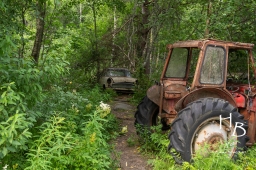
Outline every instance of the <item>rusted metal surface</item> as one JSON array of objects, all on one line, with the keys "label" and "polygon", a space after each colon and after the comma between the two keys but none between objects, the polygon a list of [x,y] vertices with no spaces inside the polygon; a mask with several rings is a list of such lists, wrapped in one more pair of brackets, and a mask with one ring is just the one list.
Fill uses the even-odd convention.
[{"label": "rusted metal surface", "polygon": [[248,125],[247,136],[249,137],[249,141],[247,143],[248,146],[252,146],[255,143],[256,139],[256,113],[253,111],[252,110],[249,114],[250,116],[248,121]]},{"label": "rusted metal surface", "polygon": [[215,88],[209,87],[210,88],[205,87],[203,88],[201,88],[197,89],[186,95],[176,103],[175,108],[178,111],[185,107],[188,104],[192,102],[197,100],[198,99],[208,97],[221,98],[226,100],[235,107],[237,107],[236,103],[232,96],[227,90],[219,88]]},{"label": "rusted metal surface", "polygon": [[161,76],[160,83],[162,83],[162,78],[164,77],[167,67],[169,63],[170,57],[171,57],[172,49],[169,49],[168,55],[166,59],[166,62],[165,62]]},{"label": "rusted metal surface", "polygon": [[161,85],[154,85],[150,87],[147,91],[147,97],[156,104],[160,107],[162,106],[161,103],[162,103],[161,100],[163,98],[161,94],[163,94],[163,92],[161,90]]},{"label": "rusted metal surface", "polygon": [[177,42],[172,45],[172,48],[178,48],[183,47],[181,48],[188,47],[198,48],[200,45],[201,44],[205,41],[209,41],[207,40],[191,40],[187,41],[183,41]]},{"label": "rusted metal surface", "polygon": [[207,39],[203,40],[193,40],[183,41],[177,42],[175,43],[170,46],[170,45],[167,47],[175,48],[184,47],[188,47],[199,48],[203,46],[203,45],[208,43],[215,44],[219,44],[217,45],[224,44],[232,48],[239,48],[246,49],[250,49],[254,47],[254,44],[249,43],[233,42],[229,41],[225,41],[210,39]]}]

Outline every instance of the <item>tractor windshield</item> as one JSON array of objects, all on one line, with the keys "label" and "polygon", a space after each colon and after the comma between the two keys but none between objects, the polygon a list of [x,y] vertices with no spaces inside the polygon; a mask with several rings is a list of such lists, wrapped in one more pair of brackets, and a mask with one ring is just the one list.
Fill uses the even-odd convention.
[{"label": "tractor windshield", "polygon": [[217,46],[213,46],[209,45],[206,49],[202,67],[201,69],[200,82],[204,84],[222,84],[224,80],[225,62],[225,50],[223,47]]},{"label": "tractor windshield", "polygon": [[186,48],[174,48],[172,51],[171,57],[169,62],[165,76],[165,77],[174,78],[184,78],[186,74],[187,63],[188,53],[188,49]]}]

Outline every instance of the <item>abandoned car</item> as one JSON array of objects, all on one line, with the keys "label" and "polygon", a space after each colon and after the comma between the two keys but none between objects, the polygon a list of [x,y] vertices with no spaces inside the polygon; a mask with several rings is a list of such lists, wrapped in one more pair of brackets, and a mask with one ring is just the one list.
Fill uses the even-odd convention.
[{"label": "abandoned car", "polygon": [[131,93],[134,92],[135,87],[137,84],[137,79],[132,77],[131,74],[131,73],[128,69],[124,68],[108,68],[103,74],[100,79],[99,83],[102,85],[103,89],[109,88],[114,90],[118,92],[127,92]]}]

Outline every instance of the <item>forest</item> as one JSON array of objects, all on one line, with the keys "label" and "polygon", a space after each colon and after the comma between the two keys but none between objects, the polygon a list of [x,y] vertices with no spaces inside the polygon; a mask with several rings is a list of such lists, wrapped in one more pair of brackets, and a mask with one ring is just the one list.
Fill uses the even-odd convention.
[{"label": "forest", "polygon": [[[155,80],[159,80],[167,53],[166,46],[180,40],[191,40],[208,38],[256,44],[256,0],[110,0],[0,0],[0,131],[0,168],[6,169],[117,169],[111,158],[111,146],[107,144],[118,131],[118,124],[109,107],[106,103],[115,95],[112,91],[103,91],[98,84],[99,77],[107,67],[124,67],[129,69],[140,82],[140,86],[133,95],[133,102],[138,103]],[[165,141],[155,146],[154,151],[161,155],[152,162],[154,169],[180,169],[162,147],[166,147]],[[246,157],[235,163],[227,159],[219,167],[243,169],[256,169],[254,163],[256,155],[255,149],[251,149]],[[187,163],[182,166],[183,169],[197,169],[207,165],[199,158],[197,163],[191,164]],[[158,136],[153,136],[153,144],[157,143]],[[215,155],[215,161],[224,160]],[[144,147],[152,147],[148,142]],[[254,57],[256,51],[254,47]]]}]

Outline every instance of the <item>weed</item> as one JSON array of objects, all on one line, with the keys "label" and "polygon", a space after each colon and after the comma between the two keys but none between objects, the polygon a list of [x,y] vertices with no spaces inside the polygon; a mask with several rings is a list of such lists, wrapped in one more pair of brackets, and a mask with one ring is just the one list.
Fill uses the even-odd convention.
[{"label": "weed", "polygon": [[127,143],[129,147],[135,146],[137,141],[135,138],[135,136],[131,136],[127,139]]},{"label": "weed", "polygon": [[166,133],[161,132],[161,125],[150,128],[151,130],[140,127],[136,127],[139,129],[140,141],[141,146],[140,149],[141,152],[148,155],[154,158],[149,159],[148,163],[152,166],[154,170],[166,169],[169,170],[177,170],[181,169],[186,170],[198,170],[196,169],[204,170],[225,169],[230,170],[228,169],[240,170],[247,169],[249,170],[256,169],[255,161],[256,153],[256,146],[251,147],[245,152],[238,153],[238,156],[236,160],[231,159],[230,154],[226,154],[231,152],[229,148],[233,146],[234,142],[231,140],[224,143],[218,145],[218,150],[214,152],[209,152],[209,145],[205,145],[193,156],[193,160],[191,163],[185,162],[181,165],[177,165],[174,160],[172,156],[168,153],[167,148],[169,141]]}]

